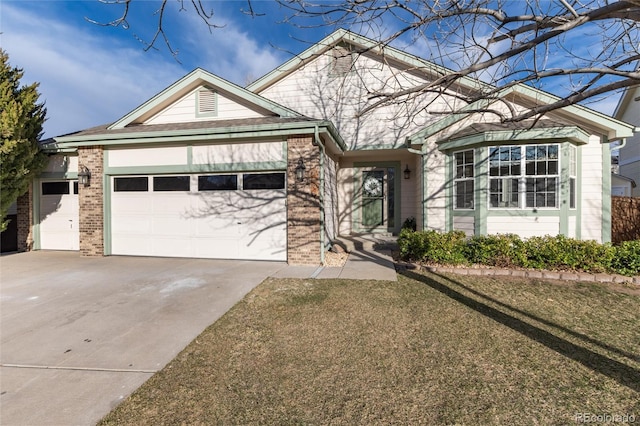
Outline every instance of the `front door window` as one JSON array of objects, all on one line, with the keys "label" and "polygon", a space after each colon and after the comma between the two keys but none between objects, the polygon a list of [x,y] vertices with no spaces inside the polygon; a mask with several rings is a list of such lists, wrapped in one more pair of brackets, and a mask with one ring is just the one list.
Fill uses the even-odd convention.
[{"label": "front door window", "polygon": [[366,228],[376,228],[382,226],[385,220],[385,216],[384,212],[385,202],[384,178],[385,172],[382,170],[374,170],[363,172],[363,181],[362,225]]}]

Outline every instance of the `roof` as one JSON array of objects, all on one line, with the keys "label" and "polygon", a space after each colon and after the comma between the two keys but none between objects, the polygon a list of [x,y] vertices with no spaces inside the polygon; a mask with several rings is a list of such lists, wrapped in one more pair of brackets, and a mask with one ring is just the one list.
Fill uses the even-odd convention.
[{"label": "roof", "polygon": [[344,151],[347,147],[332,123],[328,121],[299,116],[300,117],[262,117],[227,120],[213,120],[147,125],[131,125],[121,128],[114,128],[112,124],[106,124],[55,138],[56,148],[61,149],[80,146],[103,145],[117,145],[139,143],[177,142],[205,142],[215,140],[226,140],[259,137],[274,137],[286,135],[305,133],[313,133],[317,129],[329,135],[339,150]]},{"label": "roof", "polygon": [[443,150],[468,148],[479,144],[496,143],[507,143],[513,141],[544,141],[567,140],[577,144],[585,144],[589,142],[589,133],[574,124],[546,119],[534,121],[513,122],[505,123],[496,122],[488,123],[474,123],[464,128],[447,138],[437,141],[439,148]]}]

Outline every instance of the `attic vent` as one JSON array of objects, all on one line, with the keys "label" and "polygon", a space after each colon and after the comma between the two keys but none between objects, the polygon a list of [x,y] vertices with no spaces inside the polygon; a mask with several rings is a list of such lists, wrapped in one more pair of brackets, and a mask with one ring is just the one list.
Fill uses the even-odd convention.
[{"label": "attic vent", "polygon": [[201,114],[210,116],[216,114],[217,112],[216,92],[210,89],[200,89],[198,92],[198,97],[197,101],[198,107],[198,113]]},{"label": "attic vent", "polygon": [[348,74],[352,70],[354,63],[354,53],[346,47],[337,47],[332,50],[332,61],[331,68],[330,72],[332,76],[342,76]]}]

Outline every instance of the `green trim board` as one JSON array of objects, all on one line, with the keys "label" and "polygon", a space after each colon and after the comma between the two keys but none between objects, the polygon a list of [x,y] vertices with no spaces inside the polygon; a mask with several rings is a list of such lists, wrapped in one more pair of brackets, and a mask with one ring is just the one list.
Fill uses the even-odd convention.
[{"label": "green trim board", "polygon": [[569,236],[569,221],[568,219],[570,199],[570,183],[569,178],[570,170],[570,144],[567,142],[560,144],[560,166],[558,195],[560,207],[560,218],[559,231],[561,235]]},{"label": "green trim board", "polygon": [[[216,90],[205,85],[200,87],[195,93],[195,103],[194,107],[195,111],[195,117],[199,118],[208,117],[217,117],[219,112],[218,101],[218,94]],[[201,112],[200,109],[201,102],[201,98],[203,91],[210,91],[213,97],[213,111],[209,112]]]},{"label": "green trim board", "polygon": [[41,206],[40,208],[41,186],[40,179],[35,178],[32,182],[32,218],[33,246],[33,250],[41,250],[40,222],[40,214]]},{"label": "green trim board", "polygon": [[237,163],[189,165],[155,166],[108,167],[105,168],[105,174],[111,175],[160,174],[172,174],[185,173],[192,174],[205,173],[226,172],[230,171],[239,172],[261,171],[272,170],[284,171],[287,167],[287,161],[281,161],[250,163]]},{"label": "green trim board", "polygon": [[208,142],[224,140],[226,141],[242,139],[278,137],[305,134],[315,134],[316,128],[322,133],[329,135],[332,142],[340,153],[348,149],[332,122],[321,120],[323,121],[308,121],[255,125],[207,128],[158,131],[139,131],[116,133],[104,133],[92,135],[59,137],[57,141],[67,147],[75,147],[99,145],[103,146],[160,143]]},{"label": "green trim board", "polygon": [[[354,181],[352,205],[352,223],[351,228],[357,232],[364,232],[381,233],[388,232],[399,233],[401,228],[401,219],[402,215],[401,204],[401,182],[402,174],[400,161],[382,161],[380,162],[372,161],[366,162],[354,162],[353,166],[354,174]],[[363,168],[379,168],[383,169],[394,168],[394,227],[385,229],[373,230],[360,227],[361,216],[361,191],[358,189],[362,187],[361,178]]]},{"label": "green trim board", "polygon": [[572,211],[576,217],[576,238],[581,240],[582,230],[582,177],[583,173],[582,160],[582,147],[578,145],[577,150],[577,172],[576,195],[577,198],[576,203],[576,209]]},{"label": "green trim board", "polygon": [[41,179],[56,179],[73,180],[77,180],[78,176],[78,172],[44,172],[39,175],[40,180]]},{"label": "green trim board", "polygon": [[452,178],[447,178],[445,184],[445,231],[448,232],[453,230],[454,225],[453,221],[454,194],[454,182],[453,178],[455,175],[454,162],[452,156],[446,154],[445,159],[445,168],[447,176]]},{"label": "green trim board", "polygon": [[112,195],[111,186],[111,176],[107,173],[108,165],[108,155],[103,155],[103,233],[103,247],[104,255],[112,255],[112,226],[111,193]]},{"label": "green trim board", "polygon": [[474,206],[474,233],[477,235],[486,235],[488,226],[486,218],[489,214],[489,164],[489,150],[487,146],[474,149],[474,162],[477,173],[474,173],[475,180],[474,195],[475,199]]}]

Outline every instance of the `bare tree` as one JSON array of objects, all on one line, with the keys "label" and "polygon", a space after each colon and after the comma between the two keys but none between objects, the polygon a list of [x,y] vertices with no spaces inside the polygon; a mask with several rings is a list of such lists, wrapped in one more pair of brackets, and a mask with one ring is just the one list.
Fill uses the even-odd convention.
[{"label": "bare tree", "polygon": [[[369,91],[366,95],[370,101],[360,114],[365,114],[382,106],[410,101],[428,94],[455,93],[468,113],[478,104],[478,110],[487,111],[488,101],[501,98],[514,86],[524,84],[554,93],[558,98],[530,105],[525,109],[511,109],[508,114],[491,109],[504,122],[526,120],[565,106],[597,100],[601,97],[640,83],[640,0],[613,1],[607,0],[372,0],[313,1],[292,0],[277,0],[288,12],[285,21],[300,28],[343,27],[376,40],[377,47],[394,46],[410,52],[439,66],[423,68],[430,77],[426,83],[391,91],[380,89]],[[216,28],[213,11],[207,11],[205,0],[177,0],[181,8],[190,5],[210,29]],[[159,0],[157,33],[146,46],[151,49],[160,37],[174,55],[163,25],[163,16],[168,0]],[[121,17],[104,25],[128,26],[127,15],[134,0],[98,0],[104,3],[121,5],[124,9]],[[248,0],[243,11],[253,17],[260,14]],[[479,80],[480,84],[468,85],[469,77]]]}]

